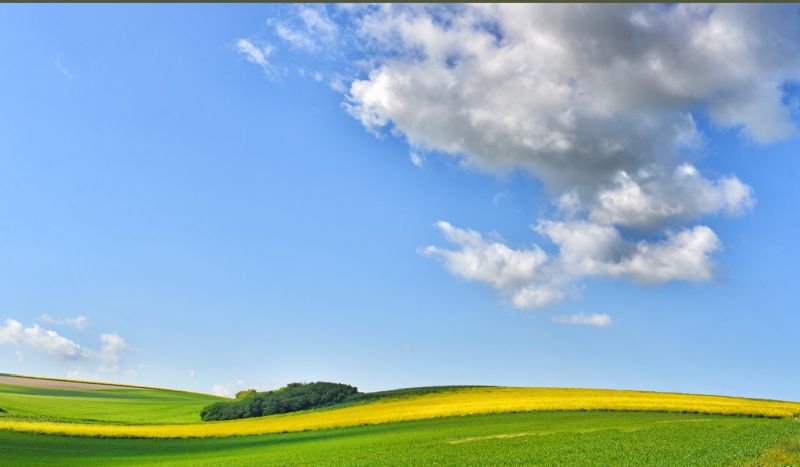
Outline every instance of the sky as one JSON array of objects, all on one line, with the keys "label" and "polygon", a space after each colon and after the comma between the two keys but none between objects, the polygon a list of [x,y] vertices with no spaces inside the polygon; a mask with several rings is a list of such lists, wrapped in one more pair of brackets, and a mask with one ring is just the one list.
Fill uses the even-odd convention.
[{"label": "sky", "polygon": [[800,118],[800,8],[796,5],[404,5],[3,5],[0,11],[0,372],[121,382],[230,395],[244,388],[272,389],[298,380],[346,382],[366,391],[415,386],[464,384],[641,389],[799,400],[800,299],[796,289],[800,219]]}]

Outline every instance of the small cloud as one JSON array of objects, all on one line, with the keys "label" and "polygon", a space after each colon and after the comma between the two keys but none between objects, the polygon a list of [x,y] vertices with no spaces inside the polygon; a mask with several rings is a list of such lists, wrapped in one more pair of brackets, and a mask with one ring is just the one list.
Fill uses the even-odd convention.
[{"label": "small cloud", "polygon": [[503,200],[509,198],[510,196],[508,192],[506,191],[502,191],[495,194],[492,199],[492,203],[494,206],[498,206]]},{"label": "small cloud", "polygon": [[77,79],[77,75],[76,75],[70,70],[66,66],[63,61],[63,57],[59,55],[55,61],[55,66],[58,72],[64,77],[69,80],[73,80]]},{"label": "small cloud", "polygon": [[83,330],[89,327],[90,321],[86,316],[80,315],[72,318],[68,318],[61,320],[55,318],[48,314],[42,314],[39,318],[40,321],[45,322],[51,324],[63,325],[67,325],[75,328],[79,330]]},{"label": "small cloud", "polygon": [[239,39],[236,43],[236,48],[239,53],[244,56],[247,61],[260,67],[269,76],[275,76],[275,70],[268,60],[268,57],[273,53],[273,47],[269,44],[259,47],[247,39]]},{"label": "small cloud", "polygon": [[424,163],[424,161],[422,157],[416,152],[412,151],[409,155],[409,158],[413,165],[417,167],[422,167]]},{"label": "small cloud", "polygon": [[190,379],[194,379],[196,374],[194,369],[187,369],[187,374]]},{"label": "small cloud", "polygon": [[68,318],[66,321],[67,324],[76,328],[80,330],[84,329],[89,326],[90,322],[89,319],[84,316],[78,316],[74,318]]},{"label": "small cloud", "polygon": [[612,323],[612,319],[608,314],[602,313],[596,313],[588,314],[581,312],[569,315],[561,315],[551,316],[551,321],[561,324],[578,325],[586,325],[598,327],[609,327]]},{"label": "small cloud", "polygon": [[332,77],[329,83],[330,87],[336,92],[343,93],[347,91],[348,87],[345,78],[337,74]]},{"label": "small cloud", "polygon": [[284,23],[280,23],[275,26],[275,33],[282,39],[291,44],[292,47],[310,52],[314,52],[322,49],[327,45],[332,44],[338,33],[338,27],[327,15],[324,8],[314,7],[301,7],[296,18],[291,22],[294,24]]},{"label": "small cloud", "polygon": [[50,315],[48,314],[43,314],[39,316],[39,320],[47,323],[56,324],[57,320]]},{"label": "small cloud", "polygon": [[280,24],[275,27],[276,34],[284,40],[290,43],[295,47],[306,50],[311,51],[315,49],[316,45],[313,39],[301,31],[295,30],[288,26]]},{"label": "small cloud", "polygon": [[237,380],[230,383],[221,384],[217,384],[212,386],[212,393],[218,396],[225,397],[233,397],[235,393],[244,388],[244,380]]},{"label": "small cloud", "polygon": [[99,363],[98,370],[102,372],[119,373],[122,369],[121,353],[130,350],[130,348],[126,341],[119,335],[112,333],[100,334],[101,346],[101,350],[93,356]]}]

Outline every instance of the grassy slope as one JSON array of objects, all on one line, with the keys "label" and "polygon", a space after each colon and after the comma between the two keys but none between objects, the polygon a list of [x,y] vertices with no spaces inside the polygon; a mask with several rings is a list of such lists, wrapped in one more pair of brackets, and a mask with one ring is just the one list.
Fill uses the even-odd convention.
[{"label": "grassy slope", "polygon": [[199,412],[206,405],[220,399],[215,396],[170,390],[132,388],[85,390],[47,388],[0,384],[0,407],[8,413],[0,415],[0,421],[7,419],[53,419],[72,422],[98,421],[120,423],[188,423],[200,421]]},{"label": "grassy slope", "polygon": [[[682,414],[629,412],[541,412],[460,417],[298,433],[226,438],[177,440],[107,439],[51,436],[0,431],[0,446],[6,446],[0,464],[20,465],[47,464],[57,465],[140,464],[164,463],[194,465],[282,465],[305,464],[344,465],[496,465],[500,464],[533,465],[746,465],[760,459],[759,464],[780,449],[800,439],[800,423],[793,420]],[[783,465],[796,465],[800,457],[786,457],[785,452],[778,460]]]}]

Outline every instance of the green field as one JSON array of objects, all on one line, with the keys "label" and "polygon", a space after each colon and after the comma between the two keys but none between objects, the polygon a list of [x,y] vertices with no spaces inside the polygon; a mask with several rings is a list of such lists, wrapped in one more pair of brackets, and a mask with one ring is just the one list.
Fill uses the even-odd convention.
[{"label": "green field", "polygon": [[61,420],[75,422],[148,423],[187,423],[200,421],[199,413],[204,406],[222,398],[209,395],[159,389],[126,388],[95,390],[73,390],[0,384],[0,407],[7,412],[0,417],[28,418]]},{"label": "green field", "polygon": [[[0,465],[431,465],[743,465],[800,466],[800,421],[796,417],[778,418],[630,411],[571,411],[567,410],[458,416],[281,434],[180,439],[131,439],[50,435],[0,430]],[[26,420],[55,420],[72,423],[133,424],[197,423],[200,409],[209,402],[221,400],[215,396],[159,389],[127,387],[93,389],[85,384],[77,389],[0,384],[0,418]],[[462,387],[416,388],[372,394],[374,401],[358,405],[360,411],[376,410],[392,398],[425,405],[432,395],[472,395]],[[336,410],[311,411],[320,417],[336,414]]]},{"label": "green field", "polygon": [[791,420],[682,414],[593,412],[545,412],[461,417],[289,434],[206,439],[157,440],[82,438],[0,432],[0,444],[14,449],[4,449],[4,464],[103,465],[108,464],[263,465],[409,465],[495,465],[499,464],[554,465],[750,465],[775,446],[788,446],[787,440],[800,438],[800,423]]}]

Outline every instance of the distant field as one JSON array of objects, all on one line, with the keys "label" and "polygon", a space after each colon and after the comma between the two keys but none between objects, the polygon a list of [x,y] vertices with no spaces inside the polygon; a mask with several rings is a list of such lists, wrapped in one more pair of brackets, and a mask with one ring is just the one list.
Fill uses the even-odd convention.
[{"label": "distant field", "polygon": [[597,465],[800,465],[800,423],[791,420],[686,414],[627,412],[541,412],[460,417],[297,433],[242,437],[167,440],[82,438],[7,432],[0,431],[0,445],[14,448],[4,449],[0,464],[17,465],[126,465],[149,464],[198,465]]},{"label": "distant field", "polygon": [[55,420],[73,423],[99,422],[108,423],[183,423],[200,422],[199,412],[205,405],[221,399],[214,396],[177,391],[108,385],[96,385],[84,383],[60,382],[54,380],[4,377],[2,381],[18,384],[0,384],[0,407],[8,413],[0,414],[0,422],[10,420]]},{"label": "distant field", "polygon": [[93,383],[67,380],[63,380],[44,378],[35,378],[9,375],[5,374],[0,374],[0,384],[33,387],[38,387],[56,389],[86,389],[90,390],[107,389],[119,389],[125,386],[99,383]]}]

